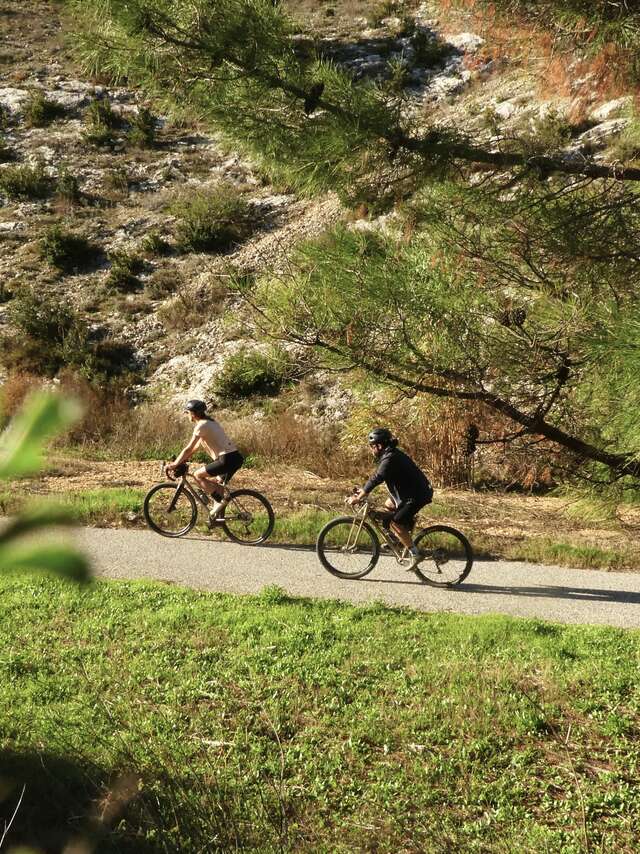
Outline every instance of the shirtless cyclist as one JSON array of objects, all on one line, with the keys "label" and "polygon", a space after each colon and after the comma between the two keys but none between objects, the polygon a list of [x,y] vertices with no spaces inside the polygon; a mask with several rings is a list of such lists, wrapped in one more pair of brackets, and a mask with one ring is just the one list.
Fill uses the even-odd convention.
[{"label": "shirtless cyclist", "polygon": [[195,426],[190,440],[173,462],[166,467],[167,474],[173,475],[178,466],[188,461],[198,449],[203,450],[212,457],[213,462],[200,467],[193,472],[193,476],[205,494],[212,496],[214,500],[209,512],[210,518],[215,519],[226,503],[223,499],[224,491],[222,486],[223,480],[227,483],[243,464],[244,458],[235,445],[218,422],[207,413],[205,401],[195,399],[187,401],[184,409]]}]

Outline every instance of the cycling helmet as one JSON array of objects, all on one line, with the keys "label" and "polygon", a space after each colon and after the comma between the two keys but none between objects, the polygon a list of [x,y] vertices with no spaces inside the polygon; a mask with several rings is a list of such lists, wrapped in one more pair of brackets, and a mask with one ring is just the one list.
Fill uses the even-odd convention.
[{"label": "cycling helmet", "polygon": [[368,442],[370,445],[374,444],[378,444],[386,448],[392,441],[392,433],[388,428],[378,427],[372,430],[368,435]]},{"label": "cycling helmet", "polygon": [[185,405],[184,410],[200,415],[205,413],[207,407],[205,402],[201,400],[195,399],[190,399]]}]

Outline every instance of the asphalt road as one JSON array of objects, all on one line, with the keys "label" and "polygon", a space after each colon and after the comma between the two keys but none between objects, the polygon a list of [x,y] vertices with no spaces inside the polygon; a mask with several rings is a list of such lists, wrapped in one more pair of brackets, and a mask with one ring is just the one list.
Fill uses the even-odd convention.
[{"label": "asphalt road", "polygon": [[303,547],[268,545],[252,547],[217,541],[196,534],[177,540],[164,538],[150,531],[82,528],[73,535],[91,559],[95,575],[115,579],[149,578],[205,590],[235,593],[257,593],[266,585],[278,585],[294,596],[336,599],[357,603],[377,601],[429,612],[440,611],[470,614],[499,613],[522,617],[536,617],[564,623],[606,625],[628,628],[640,627],[640,574],[579,570],[504,561],[477,561],[465,582],[455,590],[429,587],[399,567],[392,558],[383,557],[370,575],[363,579],[347,581],[333,577],[322,568],[313,550]]}]

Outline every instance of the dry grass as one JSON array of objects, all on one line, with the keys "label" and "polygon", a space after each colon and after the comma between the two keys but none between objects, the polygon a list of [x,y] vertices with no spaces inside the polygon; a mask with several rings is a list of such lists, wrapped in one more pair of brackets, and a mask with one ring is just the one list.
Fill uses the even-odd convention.
[{"label": "dry grass", "polygon": [[[540,98],[572,97],[574,101],[571,120],[576,122],[583,121],[587,102],[616,98],[625,93],[633,86],[632,70],[635,59],[633,52],[608,42],[590,55],[578,54],[568,39],[562,41],[556,33],[537,24],[484,6],[476,0],[439,0],[440,22],[445,26],[462,26],[472,28],[484,37],[491,46],[475,57],[471,57],[469,62],[506,57],[533,72],[537,80]],[[574,84],[577,80],[583,81],[579,87]]]},{"label": "dry grass", "polygon": [[284,412],[258,422],[253,418],[245,418],[229,423],[229,431],[245,454],[251,456],[259,465],[279,463],[287,466],[294,465],[308,470],[319,477],[344,477],[351,474],[355,477],[362,468],[364,453],[354,455],[340,446],[338,428],[334,426],[321,427],[310,419],[294,417],[290,412]]}]

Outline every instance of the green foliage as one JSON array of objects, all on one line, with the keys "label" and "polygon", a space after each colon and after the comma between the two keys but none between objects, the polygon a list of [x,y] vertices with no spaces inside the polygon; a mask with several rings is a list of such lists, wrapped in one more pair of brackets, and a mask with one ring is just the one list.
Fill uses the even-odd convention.
[{"label": "green foliage", "polygon": [[144,261],[140,256],[134,253],[123,250],[114,250],[109,253],[109,259],[111,266],[106,282],[106,287],[116,291],[128,293],[139,289],[141,285],[138,275],[144,268]]},{"label": "green foliage", "polygon": [[6,167],[0,171],[0,192],[12,199],[40,199],[49,196],[53,188],[53,182],[47,173],[42,163],[38,163],[33,166],[26,164]]},{"label": "green foliage", "polygon": [[40,242],[40,254],[42,258],[54,267],[62,271],[66,272],[85,267],[96,259],[99,249],[83,236],[70,231],[59,224],[54,224],[48,228]]},{"label": "green foliage", "polygon": [[86,142],[96,147],[110,146],[114,143],[117,132],[124,125],[121,116],[114,111],[109,100],[105,99],[96,99],[87,107],[84,113],[85,129],[82,136]]},{"label": "green foliage", "polygon": [[283,385],[292,375],[292,364],[285,351],[274,348],[267,352],[244,347],[228,357],[218,375],[214,391],[224,399],[234,400],[259,395],[276,395]]},{"label": "green foliage", "polygon": [[161,256],[169,254],[171,250],[171,245],[158,231],[152,230],[144,237],[140,244],[140,249],[142,253],[148,256]]},{"label": "green foliage", "polygon": [[340,228],[301,249],[290,274],[268,277],[246,297],[261,310],[273,335],[322,349],[328,363],[343,368],[358,366],[412,394],[418,391],[481,402],[515,420],[532,433],[544,433],[547,413],[562,446],[616,468],[635,458],[640,446],[636,420],[638,359],[637,339],[640,307],[637,264],[640,206],[637,195],[614,187],[556,193],[531,183],[525,193],[502,196],[450,184],[432,188],[426,197],[416,200],[414,214],[422,218],[410,244],[402,245],[395,238]]},{"label": "green foliage", "polygon": [[[278,4],[259,0],[198,0],[194,3],[158,0],[152,6],[140,0],[125,4],[108,0],[79,0],[75,4],[79,29],[76,44],[88,72],[108,75],[115,81],[126,79],[140,83],[165,101],[170,91],[173,100],[214,122],[223,136],[262,165],[265,171],[306,191],[351,185],[361,171],[368,173],[380,157],[386,160],[387,146],[380,134],[399,118],[388,113],[383,96],[374,85],[354,85],[352,77],[328,62],[299,57],[291,37],[298,30]],[[308,119],[302,104],[318,84],[324,84],[324,98],[339,106],[334,110],[315,109]],[[194,47],[186,47],[179,34],[189,32],[194,38]],[[213,68],[216,85],[210,83]],[[170,43],[158,32],[167,33]]]},{"label": "green foliage", "polygon": [[139,148],[150,148],[155,144],[156,130],[156,118],[148,108],[142,106],[130,121],[131,126],[127,136],[129,142],[133,145]]},{"label": "green foliage", "polygon": [[81,201],[82,195],[79,188],[79,183],[77,178],[66,166],[60,168],[56,184],[56,192],[59,198],[71,205],[77,204]]},{"label": "green foliage", "polygon": [[0,128],[0,163],[8,162],[12,161],[15,157],[15,153],[9,146],[6,141],[5,137]]},{"label": "green foliage", "polygon": [[[68,513],[54,508],[26,512],[4,525],[0,534],[0,570],[4,573],[37,570],[44,570],[68,579],[79,581],[87,580],[89,571],[86,559],[75,551],[67,547],[33,542],[33,535],[52,524],[68,524],[70,520]],[[0,479],[17,478],[32,474],[40,468],[44,449],[48,440],[76,420],[79,415],[78,405],[63,397],[39,394],[33,397],[4,433],[0,442]]]},{"label": "green foliage", "polygon": [[[0,716],[12,722],[5,735],[4,775],[28,783],[28,792],[12,828],[12,846],[27,840],[43,850],[54,832],[61,849],[77,842],[99,796],[115,804],[127,794],[127,807],[99,840],[100,851],[202,851],[215,850],[348,852],[451,851],[633,851],[637,836],[640,793],[634,768],[640,760],[638,682],[639,633],[599,627],[565,626],[493,616],[471,617],[298,599],[271,587],[256,596],[232,597],[143,582],[103,583],[81,591],[60,583],[6,579],[2,586],[0,621],[6,654],[0,662]],[[34,758],[23,779],[16,772],[15,754]],[[73,640],[83,665],[70,666],[69,638]]]},{"label": "green foliage", "polygon": [[213,190],[203,190],[182,195],[171,205],[171,212],[178,217],[176,236],[178,244],[183,251],[207,252],[225,251],[235,244],[243,241],[252,232],[252,217],[250,207],[240,192],[230,184],[221,183]]},{"label": "green foliage", "polygon": [[8,318],[15,331],[1,339],[2,362],[6,367],[46,376],[55,376],[63,367],[73,367],[88,379],[101,380],[124,372],[131,360],[131,348],[127,345],[115,343],[106,339],[91,339],[85,319],[66,304],[41,292],[26,288],[17,293],[9,305]]},{"label": "green foliage", "polygon": [[60,118],[64,117],[66,113],[65,108],[57,102],[47,99],[43,91],[38,89],[31,91],[24,108],[24,118],[27,125],[33,127],[43,127]]}]

